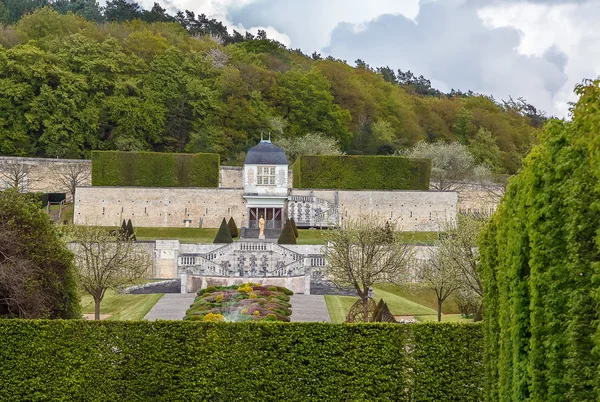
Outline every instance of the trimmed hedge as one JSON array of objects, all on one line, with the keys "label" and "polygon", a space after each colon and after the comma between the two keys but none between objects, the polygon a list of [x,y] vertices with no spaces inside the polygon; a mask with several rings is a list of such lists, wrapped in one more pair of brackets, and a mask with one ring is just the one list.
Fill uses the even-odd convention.
[{"label": "trimmed hedge", "polygon": [[449,324],[356,324],[334,325],[322,323],[206,323],[185,321],[131,322],[42,321],[0,320],[0,384],[0,400],[48,401],[54,400],[103,401],[141,400],[146,401],[184,401],[191,400],[224,401],[476,401],[482,400],[483,375],[482,364],[482,329],[481,325]]},{"label": "trimmed hedge", "polygon": [[600,401],[600,138],[598,131],[600,100],[600,80],[590,85],[578,87],[581,99],[573,110],[572,122],[550,120],[538,138],[538,145],[530,151],[519,174],[512,178],[501,203],[479,241],[480,263],[479,267],[484,284],[484,325],[486,336],[485,368],[487,380],[485,393],[487,401],[525,400],[535,402],[558,401]]},{"label": "trimmed hedge", "polygon": [[188,154],[144,152],[100,151],[92,151],[92,186],[132,186],[155,187],[218,187],[220,163],[219,155],[206,153]]},{"label": "trimmed hedge", "polygon": [[428,190],[430,181],[431,161],[424,159],[415,159],[393,156],[332,156],[328,155],[312,156],[301,155],[292,166],[293,170],[293,188],[332,189],[409,190]]}]

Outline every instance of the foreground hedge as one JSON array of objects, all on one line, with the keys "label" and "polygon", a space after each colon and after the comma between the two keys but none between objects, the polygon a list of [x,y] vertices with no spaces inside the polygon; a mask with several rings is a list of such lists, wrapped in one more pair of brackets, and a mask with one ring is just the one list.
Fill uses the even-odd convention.
[{"label": "foreground hedge", "polygon": [[301,155],[293,165],[293,188],[334,189],[410,190],[428,190],[429,186],[431,166],[431,161],[422,159],[414,159],[392,156],[309,156]]},{"label": "foreground hedge", "polygon": [[149,152],[94,151],[92,151],[92,186],[133,186],[156,187],[218,187],[220,162],[218,154],[199,153],[194,154],[161,153]]},{"label": "foreground hedge", "polygon": [[539,143],[528,155],[519,174],[511,179],[502,202],[480,240],[480,270],[483,276],[485,296],[486,359],[485,368],[488,378],[486,396],[488,401],[600,401],[600,138],[598,134],[600,102],[600,80],[577,88],[581,98],[574,109],[572,122],[550,121],[538,139]]},{"label": "foreground hedge", "polygon": [[480,325],[438,324],[396,325],[386,324],[335,325],[320,323],[247,323],[131,322],[41,321],[0,320],[0,400],[22,401],[72,400],[85,401],[119,401],[132,400],[155,401],[333,401],[478,401],[482,399],[482,331]]}]

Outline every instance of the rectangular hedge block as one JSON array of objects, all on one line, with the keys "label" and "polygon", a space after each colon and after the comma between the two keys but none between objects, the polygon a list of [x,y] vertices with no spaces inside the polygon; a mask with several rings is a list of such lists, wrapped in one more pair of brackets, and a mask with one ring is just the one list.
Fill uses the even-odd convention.
[{"label": "rectangular hedge block", "polygon": [[335,325],[323,323],[209,323],[186,321],[91,322],[80,320],[32,321],[31,320],[0,320],[0,400],[21,401],[73,400],[80,401],[410,401],[481,401],[483,392],[483,334],[481,325],[461,324],[351,324]]},{"label": "rectangular hedge block", "polygon": [[219,177],[220,159],[218,154],[199,153],[192,154],[143,152],[102,151],[92,151],[92,186],[130,186],[153,187],[219,187]]},{"label": "rectangular hedge block", "polygon": [[380,190],[428,190],[431,170],[431,161],[424,159],[415,159],[393,156],[311,156],[301,155],[293,165],[293,188],[330,189]]}]

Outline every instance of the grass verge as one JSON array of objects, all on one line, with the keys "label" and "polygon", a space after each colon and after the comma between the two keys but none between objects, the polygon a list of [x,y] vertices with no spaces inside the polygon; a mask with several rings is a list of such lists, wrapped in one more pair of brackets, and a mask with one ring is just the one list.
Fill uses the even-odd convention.
[{"label": "grass verge", "polygon": [[[112,290],[108,290],[101,304],[101,314],[113,314],[107,320],[117,320],[121,321],[128,320],[142,320],[144,317],[163,295],[162,293],[156,294],[120,294]],[[81,299],[82,314],[94,314],[94,303],[93,299],[90,295],[84,294]]]},{"label": "grass verge", "polygon": [[218,231],[218,228],[166,228],[144,227],[135,227],[136,236],[137,240],[175,239],[177,239],[183,243],[212,243]]}]

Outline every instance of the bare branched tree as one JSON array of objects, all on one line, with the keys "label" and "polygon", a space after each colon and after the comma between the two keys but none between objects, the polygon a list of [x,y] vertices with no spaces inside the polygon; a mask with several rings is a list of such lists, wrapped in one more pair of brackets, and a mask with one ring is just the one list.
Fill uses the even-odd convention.
[{"label": "bare branched tree", "polygon": [[100,320],[100,305],[108,289],[117,290],[125,286],[137,283],[141,279],[147,276],[151,265],[151,259],[146,251],[135,248],[135,242],[123,236],[113,236],[104,228],[85,226],[77,226],[71,229],[73,248],[75,255],[75,263],[79,277],[79,282],[82,289],[93,297],[95,305],[95,319]]},{"label": "bare branched tree", "polygon": [[440,238],[437,244],[439,253],[443,256],[444,260],[453,265],[456,270],[460,273],[462,285],[459,291],[464,297],[469,297],[469,305],[476,306],[472,312],[476,321],[481,320],[482,313],[483,287],[483,283],[477,269],[478,255],[477,241],[480,234],[484,227],[486,220],[486,216],[481,216],[475,217],[459,214],[455,224],[450,222],[443,222],[439,224],[440,230]]},{"label": "bare branched tree", "polygon": [[91,176],[91,166],[87,163],[70,162],[72,163],[63,163],[51,165],[50,170],[53,176],[55,184],[62,189],[67,189],[70,194],[71,200],[74,200],[76,187],[85,185],[89,185]]},{"label": "bare branched tree", "polygon": [[441,321],[443,303],[464,285],[461,272],[451,258],[445,254],[445,249],[438,247],[431,247],[428,251],[427,259],[421,262],[419,274],[424,287],[432,290],[436,293],[437,305],[438,321]]},{"label": "bare branched tree", "polygon": [[406,281],[409,276],[409,262],[412,257],[413,248],[409,245],[404,244],[388,225],[372,220],[363,220],[361,221],[346,221],[344,227],[340,229],[329,231],[326,235],[328,243],[325,249],[325,258],[327,263],[324,270],[325,276],[338,286],[353,286],[363,303],[363,320],[367,322],[369,318],[368,310],[369,290],[373,284],[384,282],[400,283]]},{"label": "bare branched tree", "polygon": [[35,166],[27,164],[24,160],[18,158],[5,159],[0,160],[0,179],[7,183],[9,188],[13,188],[20,192],[26,192],[28,188],[34,180],[31,176],[32,171],[35,169]]}]

